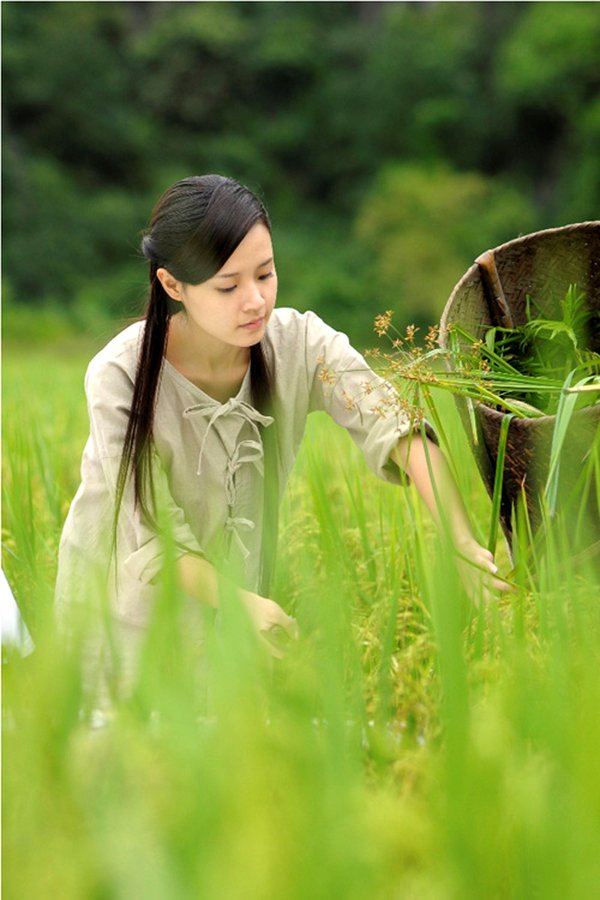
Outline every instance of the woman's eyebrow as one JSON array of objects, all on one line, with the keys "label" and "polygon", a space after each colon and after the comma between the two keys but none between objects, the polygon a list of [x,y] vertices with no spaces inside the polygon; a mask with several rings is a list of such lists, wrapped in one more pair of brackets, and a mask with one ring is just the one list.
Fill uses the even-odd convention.
[{"label": "woman's eyebrow", "polygon": [[[230,273],[224,273],[213,276],[216,278],[222,278],[235,277],[239,276],[240,272],[234,272]],[[261,268],[272,263],[273,261],[273,257],[270,258],[259,264],[256,268]]]}]

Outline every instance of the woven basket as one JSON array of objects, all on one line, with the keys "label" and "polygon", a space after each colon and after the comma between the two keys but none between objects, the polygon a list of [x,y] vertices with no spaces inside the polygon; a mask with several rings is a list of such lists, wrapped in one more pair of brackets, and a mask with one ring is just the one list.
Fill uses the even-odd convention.
[{"label": "woven basket", "polygon": [[[455,322],[476,338],[482,338],[490,326],[514,327],[526,323],[526,297],[531,294],[543,309],[546,301],[549,315],[555,301],[564,297],[570,284],[577,284],[579,290],[586,292],[588,308],[600,311],[600,221],[594,221],[541,231],[515,239],[481,255],[458,282],[445,306],[440,325],[440,343],[448,348],[448,328]],[[512,512],[519,498],[524,495],[532,528],[536,530],[540,523],[539,495],[547,477],[551,442],[556,417],[548,416],[540,418],[512,419],[508,430],[501,505],[501,524],[510,547],[512,538]],[[567,506],[585,457],[600,425],[600,403],[576,412],[572,417],[561,465],[561,481],[559,505]],[[488,491],[492,496],[501,423],[507,414],[476,402],[475,407],[478,441],[473,450]],[[589,504],[597,541],[600,528],[597,500]],[[600,353],[600,329],[596,326],[588,348]],[[463,419],[467,427],[466,400],[456,397]],[[466,432],[473,438],[470,424]]]}]

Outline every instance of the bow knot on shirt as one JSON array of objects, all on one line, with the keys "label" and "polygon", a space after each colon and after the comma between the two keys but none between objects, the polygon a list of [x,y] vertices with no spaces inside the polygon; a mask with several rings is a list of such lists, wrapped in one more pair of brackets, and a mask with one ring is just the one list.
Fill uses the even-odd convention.
[{"label": "bow knot on shirt", "polygon": [[184,417],[198,416],[207,420],[206,429],[200,444],[197,469],[197,475],[201,475],[208,439],[211,432],[215,429],[225,447],[225,432],[219,433],[218,423],[229,419],[237,420],[237,426],[247,423],[250,429],[250,435],[240,439],[242,429],[239,429],[235,444],[231,450],[231,437],[227,451],[228,454],[224,469],[224,492],[229,514],[224,524],[225,533],[236,545],[242,558],[246,561],[251,554],[242,539],[240,532],[244,531],[249,532],[255,530],[255,523],[250,519],[234,514],[237,504],[236,476],[242,465],[252,464],[262,476],[264,472],[264,449],[259,426],[267,427],[273,423],[273,418],[262,414],[247,402],[232,397],[225,404],[211,405],[200,404],[186,408],[183,412]]},{"label": "bow knot on shirt", "polygon": [[255,523],[248,519],[241,517],[229,516],[224,523],[225,532],[230,535],[235,541],[242,557],[244,561],[249,557],[250,552],[242,540],[240,530],[253,531],[255,527]]},{"label": "bow knot on shirt", "polygon": [[273,423],[273,418],[262,414],[247,402],[232,397],[226,403],[217,405],[197,405],[186,408],[182,415],[187,418],[197,415],[208,419],[206,430],[200,446],[197,470],[197,475],[201,475],[203,458],[208,437],[218,420],[228,416],[240,418],[251,427],[255,440],[243,440],[236,447],[228,462],[228,474],[232,479],[241,464],[250,462],[255,464],[262,474],[263,470],[262,463],[264,452],[259,426],[267,427]]}]

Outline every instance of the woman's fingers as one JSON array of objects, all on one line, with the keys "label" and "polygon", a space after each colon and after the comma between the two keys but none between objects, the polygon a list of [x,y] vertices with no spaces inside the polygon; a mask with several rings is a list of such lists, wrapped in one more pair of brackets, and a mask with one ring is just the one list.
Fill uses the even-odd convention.
[{"label": "woman's fingers", "polygon": [[499,591],[503,593],[510,591],[512,589],[512,585],[500,576],[496,577],[499,570],[490,551],[486,550],[482,568],[486,569],[492,577],[484,576],[486,579],[487,586],[496,591]]},{"label": "woman's fingers", "polygon": [[278,659],[284,658],[285,654],[284,649],[278,646],[276,642],[270,638],[270,632],[266,631],[261,631],[258,636],[261,642],[265,648],[266,648],[270,655]]},{"label": "woman's fingers", "polygon": [[263,635],[271,645],[274,645],[278,650],[283,651],[288,647],[291,640],[297,640],[299,636],[299,629],[296,620],[282,612],[278,617],[278,621],[267,629],[263,631]]},{"label": "woman's fingers", "polygon": [[459,567],[463,583],[468,594],[477,607],[480,602],[487,603],[496,599],[499,593],[505,593],[511,590],[513,586],[498,574],[498,567],[490,550],[474,542],[463,543],[459,550]]},{"label": "woman's fingers", "polygon": [[498,572],[498,567],[492,562],[483,567],[491,574],[489,575],[484,573],[483,577],[486,585],[489,589],[503,593],[510,591],[512,587],[509,583],[500,576],[495,578]]},{"label": "woman's fingers", "polygon": [[509,592],[513,589],[513,585],[503,579],[495,578],[492,581],[492,585],[494,589],[503,593]]},{"label": "woman's fingers", "polygon": [[281,629],[287,633],[292,638],[296,639],[298,636],[298,626],[295,618],[289,615],[274,601],[269,601],[270,605],[265,628],[260,629],[270,631],[276,629]]},{"label": "woman's fingers", "polygon": [[284,613],[283,612],[284,621],[282,621],[281,625],[292,639],[297,640],[299,636],[299,628],[296,619]]},{"label": "woman's fingers", "polygon": [[299,636],[299,629],[296,619],[290,616],[275,602],[266,598],[259,598],[261,602],[261,620],[258,624],[258,631],[260,639],[272,655],[278,658],[282,658],[289,646],[291,640],[297,640]]}]

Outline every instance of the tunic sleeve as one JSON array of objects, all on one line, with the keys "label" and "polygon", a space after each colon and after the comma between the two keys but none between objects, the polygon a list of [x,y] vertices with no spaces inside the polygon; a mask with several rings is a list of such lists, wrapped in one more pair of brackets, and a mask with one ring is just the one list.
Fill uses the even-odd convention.
[{"label": "tunic sleeve", "polygon": [[[331,328],[310,311],[306,316],[305,361],[310,380],[310,410],[324,410],[340,425],[346,429],[363,454],[369,467],[378,477],[395,484],[404,484],[397,466],[389,457],[400,438],[419,428],[419,423],[409,413],[391,384],[372,371],[361,354],[352,347],[346,335]],[[437,439],[431,425],[426,422],[425,426],[428,436],[436,443]]]},{"label": "tunic sleeve", "polygon": [[[133,385],[130,375],[118,359],[91,363],[86,374],[85,385],[90,421],[90,442],[110,498],[110,509],[114,510],[118,474],[130,407]],[[163,541],[134,504],[132,479],[129,478],[122,500],[119,518],[119,535],[126,534],[126,556],[119,561],[129,576],[143,583],[150,583],[162,569]],[[167,475],[157,452],[152,453],[152,467],[157,519],[169,522],[170,538],[176,546],[178,555],[185,553],[202,554],[202,550],[181,510],[172,498]]]}]

